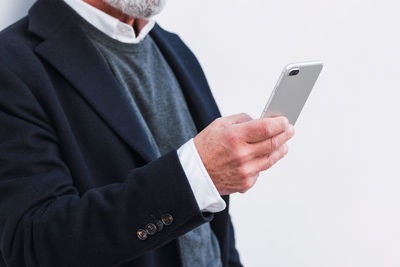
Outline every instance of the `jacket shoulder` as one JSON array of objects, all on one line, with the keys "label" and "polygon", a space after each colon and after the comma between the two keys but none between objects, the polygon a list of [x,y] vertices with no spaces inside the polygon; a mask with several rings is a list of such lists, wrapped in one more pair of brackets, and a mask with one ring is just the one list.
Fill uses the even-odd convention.
[{"label": "jacket shoulder", "polygon": [[163,40],[162,41],[158,43],[162,44],[161,43],[166,46],[173,47],[173,49],[178,53],[175,55],[180,57],[185,58],[185,62],[190,61],[189,65],[199,67],[202,72],[201,67],[196,56],[195,55],[188,46],[181,38],[179,35],[173,32],[166,30],[163,28],[157,23],[156,24],[153,31],[153,37],[155,37],[159,40]]},{"label": "jacket shoulder", "polygon": [[156,23],[153,30],[158,32],[163,35],[167,37],[174,38],[179,38],[178,34],[175,33],[167,30],[161,26],[159,25],[161,24]]},{"label": "jacket shoulder", "polygon": [[1,31],[0,32],[0,45],[1,45],[3,49],[5,45],[10,45],[15,46],[23,44],[23,43],[28,44],[29,42],[36,41],[36,43],[38,39],[37,36],[29,32],[28,27],[28,16],[25,16],[16,22],[10,25]]},{"label": "jacket shoulder", "polygon": [[32,59],[36,57],[34,50],[37,45],[42,41],[38,36],[32,33],[28,29],[28,18],[27,16],[23,18],[4,29],[0,33],[0,64],[7,67],[10,71],[16,73],[25,73],[27,65],[33,61]]}]

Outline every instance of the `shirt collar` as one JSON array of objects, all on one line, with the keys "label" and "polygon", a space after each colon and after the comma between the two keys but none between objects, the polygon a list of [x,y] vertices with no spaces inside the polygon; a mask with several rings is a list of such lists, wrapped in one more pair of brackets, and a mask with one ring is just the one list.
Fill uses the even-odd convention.
[{"label": "shirt collar", "polygon": [[73,9],[83,18],[88,22],[101,31],[110,37],[124,43],[138,43],[145,38],[155,25],[155,21],[151,20],[148,20],[146,25],[142,29],[137,37],[132,26],[128,25],[100,10],[81,0],[63,0]]}]

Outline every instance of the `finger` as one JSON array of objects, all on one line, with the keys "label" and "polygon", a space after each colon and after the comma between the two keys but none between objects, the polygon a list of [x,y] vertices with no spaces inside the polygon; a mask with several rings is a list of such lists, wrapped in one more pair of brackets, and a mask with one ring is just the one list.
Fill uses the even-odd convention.
[{"label": "finger", "polygon": [[255,176],[259,175],[259,173],[266,170],[270,168],[286,155],[288,152],[288,146],[285,144],[270,154],[255,158],[251,162],[247,163],[245,170],[246,170],[246,175],[249,176]]},{"label": "finger", "polygon": [[254,165],[254,169],[260,172],[264,171],[269,169],[274,165],[280,160],[287,155],[288,151],[288,146],[285,144],[275,151],[269,155],[262,157],[257,158],[253,163]]},{"label": "finger", "polygon": [[271,153],[281,147],[290,139],[294,136],[294,129],[293,125],[289,124],[288,128],[283,132],[268,139],[260,142],[250,144],[251,150],[252,150],[251,154],[256,157],[264,156]]},{"label": "finger", "polygon": [[266,170],[270,168],[274,165],[280,160],[287,155],[288,151],[288,146],[285,144],[278,149],[276,150],[267,157],[265,165],[263,167],[265,168],[262,170]]},{"label": "finger", "polygon": [[244,140],[249,143],[255,143],[266,140],[285,131],[289,124],[288,119],[284,117],[280,116],[281,117],[270,118],[266,118],[258,119],[243,123],[237,125],[238,130],[239,134],[243,136]]}]

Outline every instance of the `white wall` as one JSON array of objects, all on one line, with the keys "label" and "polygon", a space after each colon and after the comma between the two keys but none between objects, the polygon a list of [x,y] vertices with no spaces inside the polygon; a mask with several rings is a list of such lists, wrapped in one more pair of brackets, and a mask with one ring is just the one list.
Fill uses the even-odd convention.
[{"label": "white wall", "polygon": [[[296,126],[296,138],[290,142],[290,153],[286,158],[261,176],[255,188],[245,194],[232,196],[232,214],[236,228],[237,244],[245,266],[298,267],[391,267],[400,266],[400,176],[398,151],[400,147],[400,128],[398,124],[400,112],[400,85],[399,48],[400,2],[396,0],[340,0],[332,1],[310,0],[218,0],[185,1],[169,0],[168,5],[159,18],[160,23],[167,29],[177,32],[195,52],[204,68],[219,106],[224,115],[242,112],[258,117],[284,65],[289,62],[316,59],[324,60],[325,68]],[[0,5],[0,29],[27,9],[27,0],[1,0]]]},{"label": "white wall", "polygon": [[25,15],[26,15],[27,11],[29,8],[35,1],[31,0],[1,0],[0,3],[0,30],[4,28],[13,22]]}]

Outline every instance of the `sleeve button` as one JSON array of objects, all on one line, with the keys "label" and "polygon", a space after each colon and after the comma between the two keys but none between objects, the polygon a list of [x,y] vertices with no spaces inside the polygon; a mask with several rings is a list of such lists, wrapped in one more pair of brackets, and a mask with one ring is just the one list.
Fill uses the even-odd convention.
[{"label": "sleeve button", "polygon": [[157,220],[156,219],[155,224],[157,228],[158,233],[159,232],[163,230],[164,225],[162,221],[161,220]]},{"label": "sleeve button", "polygon": [[155,224],[151,223],[147,224],[145,227],[146,231],[149,235],[153,235],[157,232],[157,228]]},{"label": "sleeve button", "polygon": [[141,240],[146,240],[148,236],[147,232],[145,230],[141,229],[140,228],[137,232],[137,237]]},{"label": "sleeve button", "polygon": [[161,219],[164,225],[167,226],[171,225],[173,221],[173,219],[172,215],[168,214],[164,214]]}]

